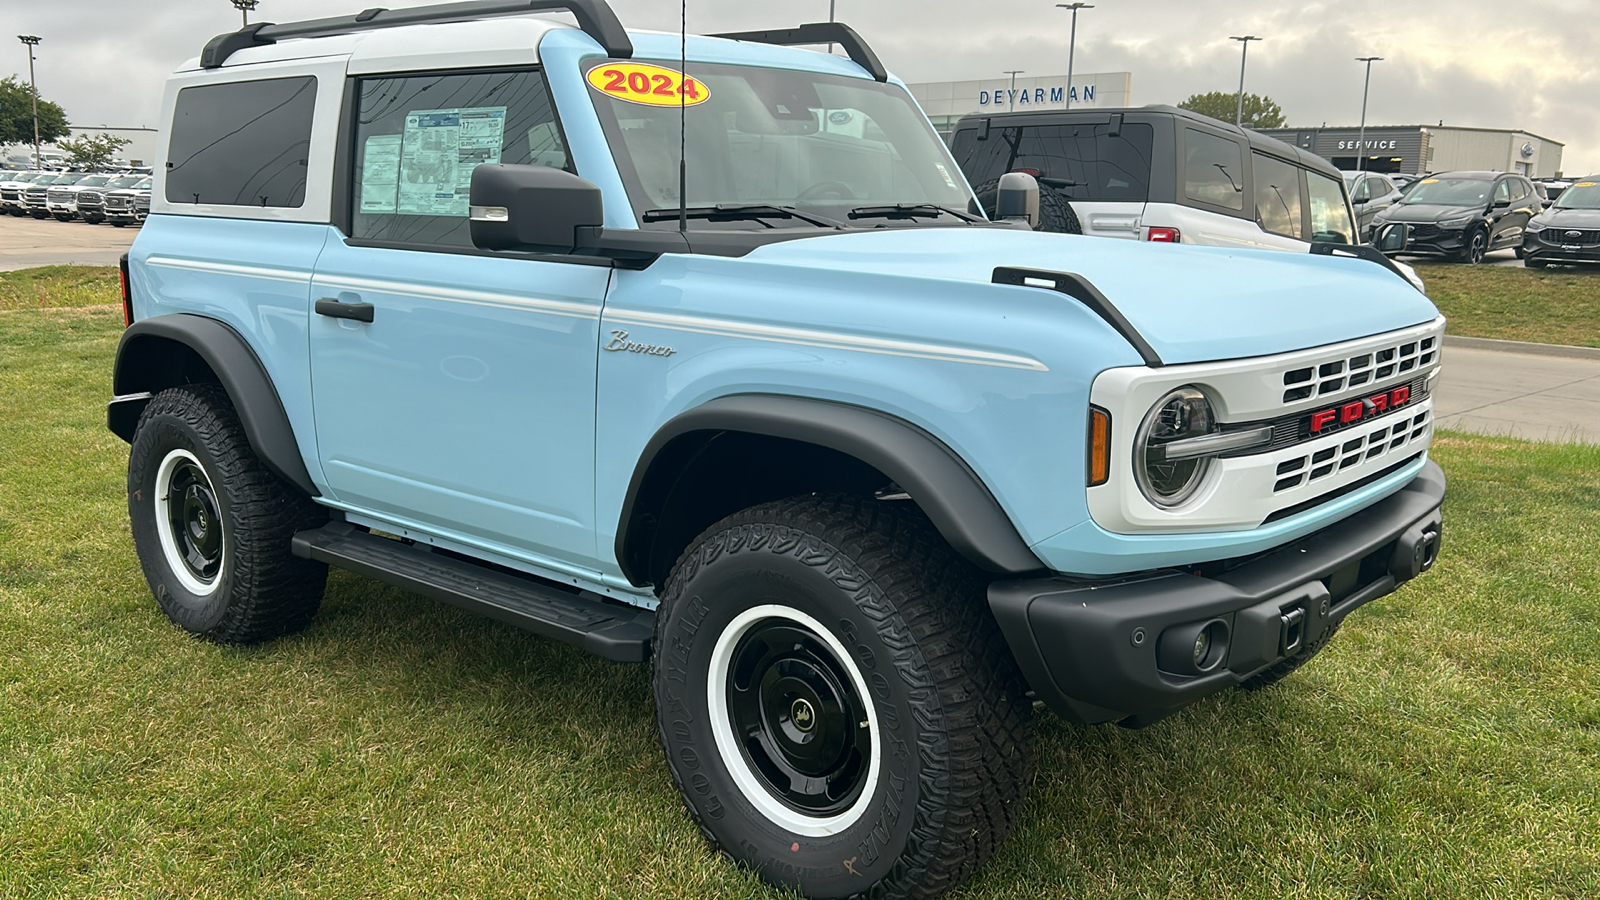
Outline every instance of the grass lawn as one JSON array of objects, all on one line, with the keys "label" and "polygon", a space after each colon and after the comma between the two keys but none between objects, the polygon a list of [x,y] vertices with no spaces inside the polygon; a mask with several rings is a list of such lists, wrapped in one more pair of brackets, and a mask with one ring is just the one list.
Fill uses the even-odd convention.
[{"label": "grass lawn", "polygon": [[76,266],[51,266],[0,273],[0,311],[69,307],[120,303],[119,275],[116,267]]},{"label": "grass lawn", "polygon": [[1600,347],[1600,266],[1533,270],[1517,267],[1448,265],[1417,265],[1418,272],[1427,284],[1429,296],[1449,319],[1448,333],[1453,335],[1593,347]]},{"label": "grass lawn", "polygon": [[[0,311],[0,897],[42,897],[781,897],[710,853],[681,809],[656,745],[647,667],[614,664],[343,572],[333,574],[322,614],[305,634],[246,651],[189,639],[160,616],[131,551],[123,490],[126,447],[103,428],[119,308]],[[1144,731],[1080,727],[1040,715],[1036,781],[1016,835],[960,896],[968,898],[1595,898],[1600,886],[1600,449],[1445,435],[1435,451],[1451,478],[1444,559],[1432,574],[1355,615],[1322,657],[1272,691],[1219,695]]]}]

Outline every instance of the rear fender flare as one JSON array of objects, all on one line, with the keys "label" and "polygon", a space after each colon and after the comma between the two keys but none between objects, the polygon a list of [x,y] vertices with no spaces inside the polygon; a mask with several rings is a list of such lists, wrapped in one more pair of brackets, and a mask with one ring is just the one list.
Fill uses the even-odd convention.
[{"label": "rear fender flare", "polygon": [[319,494],[309,475],[292,427],[271,378],[245,339],[234,329],[218,320],[191,314],[172,314],[142,320],[131,325],[122,336],[114,365],[113,398],[108,408],[108,428],[130,444],[140,415],[154,393],[195,380],[183,367],[188,355],[176,352],[174,345],[185,347],[198,357],[227,392],[242,423],[251,448],[270,470],[312,497]]}]

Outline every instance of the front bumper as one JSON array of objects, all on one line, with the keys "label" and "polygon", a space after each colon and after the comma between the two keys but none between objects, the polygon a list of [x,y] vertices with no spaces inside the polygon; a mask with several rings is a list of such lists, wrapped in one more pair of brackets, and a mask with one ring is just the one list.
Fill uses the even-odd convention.
[{"label": "front bumper", "polygon": [[[1061,715],[1088,723],[1115,721],[1134,726],[1152,723],[1209,694],[1231,687],[1303,650],[1354,610],[1432,567],[1440,547],[1445,479],[1441,469],[1430,461],[1411,483],[1393,495],[1312,535],[1247,560],[1188,571],[1166,570],[1115,583],[1048,578],[997,581],[989,589],[989,604],[1035,696]],[[1179,674],[1171,660],[1174,641],[1192,646],[1192,633],[1217,621],[1212,634],[1227,634],[1226,650],[1215,667],[1202,674]]]},{"label": "front bumper", "polygon": [[[1409,254],[1417,255],[1455,256],[1462,253],[1467,245],[1467,236],[1479,223],[1472,223],[1464,227],[1447,228],[1425,223],[1405,223],[1410,225],[1411,234],[1404,249],[1391,255]],[[1369,235],[1374,234],[1379,226],[1375,223],[1369,231]]]},{"label": "front bumper", "polygon": [[1600,262],[1600,242],[1581,240],[1571,243],[1551,242],[1544,240],[1542,231],[1528,231],[1524,233],[1523,256],[1525,260],[1532,259],[1551,262]]}]

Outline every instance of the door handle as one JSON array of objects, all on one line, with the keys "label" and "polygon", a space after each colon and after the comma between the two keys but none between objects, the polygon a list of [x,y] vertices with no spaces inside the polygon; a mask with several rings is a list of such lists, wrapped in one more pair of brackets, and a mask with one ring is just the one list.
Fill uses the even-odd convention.
[{"label": "door handle", "polygon": [[375,307],[371,304],[365,303],[346,303],[333,299],[318,299],[315,304],[315,312],[319,315],[335,318],[352,320],[371,324],[374,320]]}]

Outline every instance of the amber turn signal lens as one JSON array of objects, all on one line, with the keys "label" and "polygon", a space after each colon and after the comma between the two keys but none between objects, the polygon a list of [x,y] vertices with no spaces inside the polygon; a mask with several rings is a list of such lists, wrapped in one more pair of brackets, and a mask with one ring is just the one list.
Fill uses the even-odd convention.
[{"label": "amber turn signal lens", "polygon": [[1089,420],[1088,463],[1087,479],[1089,487],[1105,484],[1109,480],[1110,457],[1110,417],[1108,412],[1096,407],[1091,407]]}]

